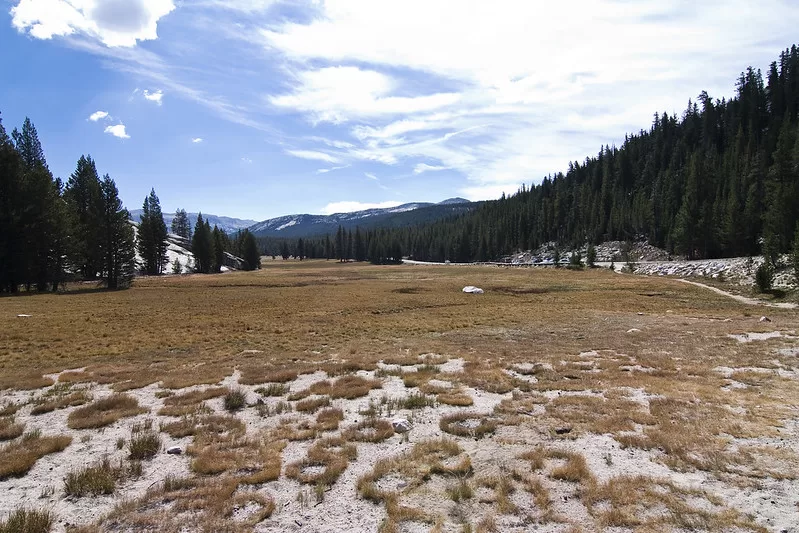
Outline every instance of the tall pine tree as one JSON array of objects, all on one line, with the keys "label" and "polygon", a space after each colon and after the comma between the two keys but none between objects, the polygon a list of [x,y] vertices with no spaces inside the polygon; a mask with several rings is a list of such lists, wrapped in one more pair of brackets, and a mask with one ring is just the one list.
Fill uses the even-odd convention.
[{"label": "tall pine tree", "polygon": [[161,275],[168,262],[166,241],[167,231],[159,200],[153,188],[150,194],[145,198],[138,233],[138,249],[144,263],[144,270],[149,275]]}]

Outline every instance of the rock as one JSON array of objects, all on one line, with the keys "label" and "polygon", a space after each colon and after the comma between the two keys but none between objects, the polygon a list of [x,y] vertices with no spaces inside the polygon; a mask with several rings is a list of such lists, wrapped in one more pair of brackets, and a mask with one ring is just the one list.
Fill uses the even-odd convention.
[{"label": "rock", "polygon": [[555,433],[558,435],[568,434],[572,431],[572,427],[561,427],[555,429]]},{"label": "rock", "polygon": [[178,455],[182,454],[182,449],[178,446],[173,446],[169,448],[168,448],[166,453],[172,455]]},{"label": "rock", "polygon": [[466,286],[461,290],[465,293],[478,294],[482,294],[484,293],[483,289],[473,286]]},{"label": "rock", "polygon": [[759,321],[760,322],[771,322],[771,321],[768,317],[764,316],[762,316]]},{"label": "rock", "polygon": [[406,433],[410,431],[411,427],[410,423],[407,419],[399,418],[392,421],[392,425],[394,429],[397,433]]},{"label": "rock", "polygon": [[32,316],[29,314],[18,314],[17,317],[20,318],[28,318]]},{"label": "rock", "polygon": [[637,314],[638,316],[642,316],[645,314],[642,312],[638,312]]},{"label": "rock", "polygon": [[641,331],[640,329],[636,328],[632,328],[627,331],[628,334],[637,333]]}]

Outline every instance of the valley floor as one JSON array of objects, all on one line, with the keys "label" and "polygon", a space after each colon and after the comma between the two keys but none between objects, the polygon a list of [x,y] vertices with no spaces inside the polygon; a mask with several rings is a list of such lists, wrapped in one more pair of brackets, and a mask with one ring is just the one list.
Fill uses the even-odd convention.
[{"label": "valley floor", "polygon": [[[799,531],[799,317],[791,309],[754,307],[713,291],[665,277],[621,276],[606,270],[581,271],[411,265],[385,267],[314,261],[270,264],[260,272],[142,279],[123,292],[84,291],[0,299],[0,522],[20,508],[50,512],[54,531],[564,531]],[[485,294],[463,294],[464,285],[480,286]]]}]

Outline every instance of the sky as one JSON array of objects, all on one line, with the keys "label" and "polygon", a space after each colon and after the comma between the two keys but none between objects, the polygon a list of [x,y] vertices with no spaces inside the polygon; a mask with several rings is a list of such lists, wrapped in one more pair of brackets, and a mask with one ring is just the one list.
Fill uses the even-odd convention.
[{"label": "sky", "polygon": [[748,65],[765,70],[782,50],[799,41],[799,3],[794,0],[708,0],[699,4],[686,0],[493,0],[0,0],[0,112],[7,131],[19,126],[27,115],[35,123],[52,172],[66,181],[81,154],[91,154],[101,174],[111,174],[128,209],[138,208],[153,187],[165,212],[182,209],[257,220],[295,213],[331,213],[421,201],[435,202],[457,196],[479,201],[510,194],[597,153],[602,145],[622,145],[625,134],[649,128],[655,112],[681,113],[703,89],[717,99],[734,95],[736,78]]}]

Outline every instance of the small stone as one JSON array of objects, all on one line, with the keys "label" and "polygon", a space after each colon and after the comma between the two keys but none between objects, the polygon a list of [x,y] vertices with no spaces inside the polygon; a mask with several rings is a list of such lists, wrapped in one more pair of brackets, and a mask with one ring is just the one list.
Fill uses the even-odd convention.
[{"label": "small stone", "polygon": [[555,433],[558,435],[568,434],[572,431],[572,427],[561,427],[555,429]]},{"label": "small stone", "polygon": [[410,423],[407,419],[399,418],[392,421],[392,425],[394,429],[397,433],[406,433],[410,431],[411,427]]},{"label": "small stone", "polygon": [[173,446],[169,448],[168,448],[166,453],[172,455],[178,455],[182,454],[182,449],[178,446]]},{"label": "small stone", "polygon": [[628,334],[637,333],[641,331],[640,329],[636,328],[632,328],[627,331]]},{"label": "small stone", "polygon": [[772,322],[770,321],[772,320],[765,316],[762,316],[759,321],[762,322]]},{"label": "small stone", "polygon": [[642,316],[645,314],[642,312],[638,312],[637,314],[638,316]]}]

